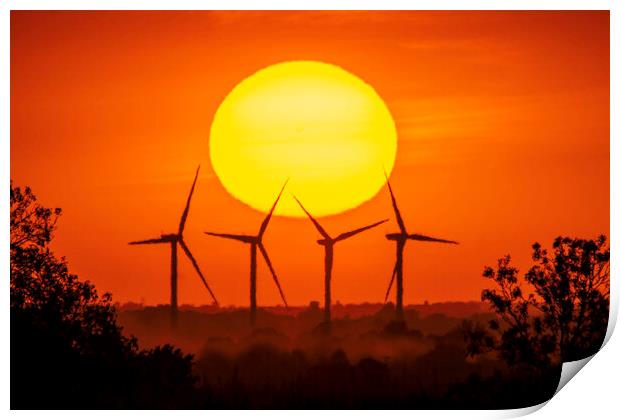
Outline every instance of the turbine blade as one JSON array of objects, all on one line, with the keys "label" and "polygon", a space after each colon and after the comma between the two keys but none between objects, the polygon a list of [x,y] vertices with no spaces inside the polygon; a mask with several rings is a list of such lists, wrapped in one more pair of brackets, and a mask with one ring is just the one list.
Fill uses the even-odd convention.
[{"label": "turbine blade", "polygon": [[406,231],[405,225],[400,212],[397,205],[395,197],[388,178],[387,173],[384,172],[386,179],[391,198],[391,200],[393,208],[397,221],[397,222],[402,233],[405,233]]},{"label": "turbine blade", "polygon": [[127,243],[130,245],[150,244],[166,243],[171,242],[167,239],[161,238],[152,238],[154,239],[150,239],[138,241],[134,241]]},{"label": "turbine blade", "polygon": [[288,182],[288,179],[287,179],[281,189],[276,199],[269,212],[263,221],[259,230],[258,237],[261,238],[264,234],[267,228],[269,222],[275,209]]},{"label": "turbine blade", "polygon": [[419,241],[434,242],[446,243],[455,244],[459,244],[459,243],[455,241],[436,238],[431,237],[419,234],[412,234],[407,236],[408,239],[413,240]]},{"label": "turbine blade", "polygon": [[251,243],[254,239],[254,237],[247,235],[228,234],[224,233],[207,232],[203,232],[206,234],[212,236],[220,237],[239,241],[246,243]]},{"label": "turbine blade", "polygon": [[198,176],[200,168],[200,165],[199,165],[196,172],[195,177],[192,184],[186,204],[185,208],[181,217],[179,228],[178,232],[179,236],[182,235],[185,225],[189,211],[191,199],[194,191]]},{"label": "turbine blade", "polygon": [[390,282],[385,296],[384,303],[386,303],[388,299],[391,289],[393,285],[396,274],[397,268],[396,263],[395,265],[392,274]]},{"label": "turbine blade", "polygon": [[385,219],[383,220],[364,227],[347,232],[337,236],[334,240],[337,241],[343,240],[358,234],[364,231],[372,228],[384,223],[390,219]]},{"label": "turbine blade", "polygon": [[289,308],[284,294],[278,279],[267,252],[263,244],[259,242],[258,247],[265,260],[272,275],[274,282],[275,282],[281,297],[284,303],[285,307]]},{"label": "turbine blade", "polygon": [[219,304],[213,292],[206,281],[206,280],[200,269],[198,264],[187,246],[183,240],[181,240],[177,243],[179,243],[184,252],[191,262],[193,266],[200,278],[203,284],[206,288],[211,296],[215,304],[219,306]]},{"label": "turbine blade", "polygon": [[325,230],[318,222],[305,208],[302,204],[297,197],[294,196],[294,200],[295,199],[302,209],[310,219],[316,228],[322,236],[326,239],[331,239],[329,235]]}]

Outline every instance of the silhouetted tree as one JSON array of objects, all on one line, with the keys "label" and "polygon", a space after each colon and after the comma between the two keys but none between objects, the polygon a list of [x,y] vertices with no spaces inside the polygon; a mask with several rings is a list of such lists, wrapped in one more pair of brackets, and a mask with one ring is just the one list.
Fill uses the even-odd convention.
[{"label": "silhouetted tree", "polygon": [[87,347],[92,344],[90,339],[96,336],[113,336],[129,348],[133,347],[133,341],[124,338],[115,322],[115,312],[110,303],[109,293],[99,297],[93,285],[87,281],[79,281],[77,277],[69,272],[66,262],[63,258],[57,258],[49,248],[57,220],[61,213],[60,208],[52,209],[46,208],[37,203],[36,198],[29,188],[22,189],[11,185],[10,250],[11,262],[10,291],[11,311],[38,317],[40,323],[56,323],[63,328],[62,334],[70,336],[73,342],[73,347],[82,351],[94,351]]},{"label": "silhouetted tree", "polygon": [[123,337],[109,293],[99,296],[94,286],[69,272],[65,259],[56,257],[49,247],[61,209],[43,208],[29,188],[14,187],[11,182],[10,201],[10,272],[11,354],[11,408],[79,408],[170,407],[178,396],[170,388],[185,392],[192,387],[194,379],[191,374],[192,359],[167,346],[147,351],[139,351],[136,339]]},{"label": "silhouetted tree", "polygon": [[498,288],[482,290],[482,300],[489,302],[500,319],[489,321],[489,331],[480,325],[470,324],[464,327],[469,354],[478,354],[487,350],[497,350],[509,364],[523,363],[542,369],[549,365],[587,357],[599,349],[605,336],[609,310],[609,266],[610,252],[606,237],[602,235],[595,240],[564,237],[555,238],[551,252],[544,249],[537,243],[533,244],[533,265],[524,276],[525,284],[517,278],[518,270],[513,266],[509,255],[499,259],[497,268],[485,267],[483,276],[494,281]]}]

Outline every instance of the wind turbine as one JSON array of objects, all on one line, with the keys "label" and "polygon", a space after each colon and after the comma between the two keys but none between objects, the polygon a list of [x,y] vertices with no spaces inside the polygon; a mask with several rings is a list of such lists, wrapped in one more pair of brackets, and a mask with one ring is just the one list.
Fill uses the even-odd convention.
[{"label": "wind turbine", "polygon": [[459,244],[455,241],[442,239],[427,236],[415,233],[410,235],[406,229],[405,225],[400,212],[398,208],[394,194],[386,174],[386,180],[391,198],[392,205],[400,231],[396,233],[385,234],[387,239],[396,242],[396,261],[385,297],[386,303],[394,281],[395,276],[397,280],[396,307],[396,313],[397,321],[401,322],[404,321],[403,302],[403,255],[405,246],[408,240],[428,242],[434,242],[454,244]]},{"label": "wind turbine", "polygon": [[194,190],[200,168],[199,165],[189,193],[186,205],[181,217],[179,227],[177,233],[163,234],[158,238],[129,242],[130,245],[159,244],[165,243],[170,244],[171,250],[170,282],[171,288],[170,306],[171,308],[171,322],[173,326],[176,326],[178,315],[177,288],[177,245],[180,246],[192,264],[198,275],[217,306],[218,302],[214,294],[205,279],[196,260],[192,254],[184,240],[183,233],[189,211],[191,200]]},{"label": "wind turbine", "polygon": [[309,213],[298,199],[294,197],[295,199],[314,225],[323,238],[318,240],[317,243],[324,247],[325,252],[324,263],[325,272],[324,283],[325,290],[324,301],[324,322],[328,330],[331,324],[331,282],[333,261],[334,247],[337,242],[344,240],[386,222],[388,219],[383,220],[351,231],[346,232],[332,238],[313,216]]},{"label": "wind turbine", "polygon": [[273,205],[261,225],[258,234],[254,236],[250,235],[243,235],[209,232],[204,232],[205,234],[218,237],[235,240],[245,243],[250,244],[250,321],[253,326],[256,321],[257,303],[256,294],[257,258],[257,249],[260,251],[270,271],[274,281],[279,291],[281,297],[286,307],[288,307],[286,300],[277,276],[271,262],[266,249],[262,241],[263,237],[276,206],[288,181],[284,184]]}]

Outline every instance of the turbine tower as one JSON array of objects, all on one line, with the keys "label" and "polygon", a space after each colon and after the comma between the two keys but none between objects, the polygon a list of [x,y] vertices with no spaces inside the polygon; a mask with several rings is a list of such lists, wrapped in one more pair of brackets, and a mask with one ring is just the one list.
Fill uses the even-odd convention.
[{"label": "turbine tower", "polygon": [[431,237],[415,233],[410,235],[406,229],[403,219],[397,205],[395,197],[386,173],[386,179],[391,198],[392,205],[400,231],[396,233],[390,233],[386,235],[387,240],[395,241],[396,245],[396,261],[385,297],[386,303],[393,284],[395,276],[397,280],[396,305],[396,316],[398,322],[404,322],[403,301],[403,255],[405,246],[408,240],[417,241],[456,244],[459,242]]},{"label": "turbine tower", "polygon": [[346,232],[332,238],[313,216],[309,213],[298,199],[294,197],[295,199],[314,225],[323,238],[316,241],[319,245],[323,246],[325,251],[324,264],[325,273],[324,274],[324,285],[325,289],[324,300],[324,322],[328,331],[331,325],[331,282],[333,261],[334,247],[337,242],[344,240],[386,222],[388,219],[383,220],[351,231]]},{"label": "turbine tower", "polygon": [[257,263],[257,249],[260,251],[271,273],[273,279],[277,287],[281,297],[286,307],[288,307],[288,305],[277,276],[262,240],[272,215],[286,185],[287,181],[283,186],[273,205],[261,225],[258,234],[254,236],[250,235],[243,235],[209,232],[204,232],[205,234],[239,241],[250,245],[250,320],[252,325],[256,323],[257,302],[256,293]]},{"label": "turbine tower", "polygon": [[171,292],[170,301],[170,306],[171,323],[174,328],[177,322],[178,314],[177,289],[177,245],[179,245],[187,256],[210,295],[216,305],[219,303],[205,279],[196,260],[192,254],[184,240],[183,233],[189,210],[192,197],[199,172],[201,166],[198,166],[189,194],[186,205],[181,217],[179,227],[177,233],[163,234],[158,238],[129,242],[130,245],[159,244],[165,243],[170,244],[171,252],[170,281]]}]

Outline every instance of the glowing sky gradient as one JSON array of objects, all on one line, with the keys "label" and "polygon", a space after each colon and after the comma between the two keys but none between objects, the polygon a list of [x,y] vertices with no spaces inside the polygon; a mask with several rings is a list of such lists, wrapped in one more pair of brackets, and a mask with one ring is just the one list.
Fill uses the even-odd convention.
[{"label": "glowing sky gradient", "polygon": [[[208,137],[213,115],[226,94],[243,78],[270,64],[291,60],[314,60],[337,64],[371,84],[389,107],[397,126],[399,144],[392,180],[409,231],[458,240],[460,246],[414,243],[405,251],[405,303],[479,299],[481,289],[489,285],[481,276],[483,266],[510,252],[524,272],[532,241],[548,244],[557,234],[591,236],[609,232],[609,12],[584,12],[11,12],[11,178],[18,184],[31,186],[44,204],[64,208],[54,250],[67,257],[72,270],[121,301],[168,302],[169,251],[167,246],[129,247],[127,242],[175,230],[197,164],[203,164],[186,230],[187,240],[222,305],[248,303],[248,250],[236,243],[205,237],[202,230],[255,233],[263,215],[229,196],[210,168]],[[338,233],[390,216],[391,222],[336,247],[332,294],[334,302],[382,301],[391,273],[395,249],[383,236],[396,228],[385,189],[377,196],[357,209],[322,220],[327,229]],[[318,234],[307,220],[276,217],[264,238],[290,304],[303,304],[322,298],[322,250],[315,242]],[[179,303],[206,304],[210,300],[188,262],[179,260]],[[259,304],[278,304],[278,292],[259,262]]]}]

